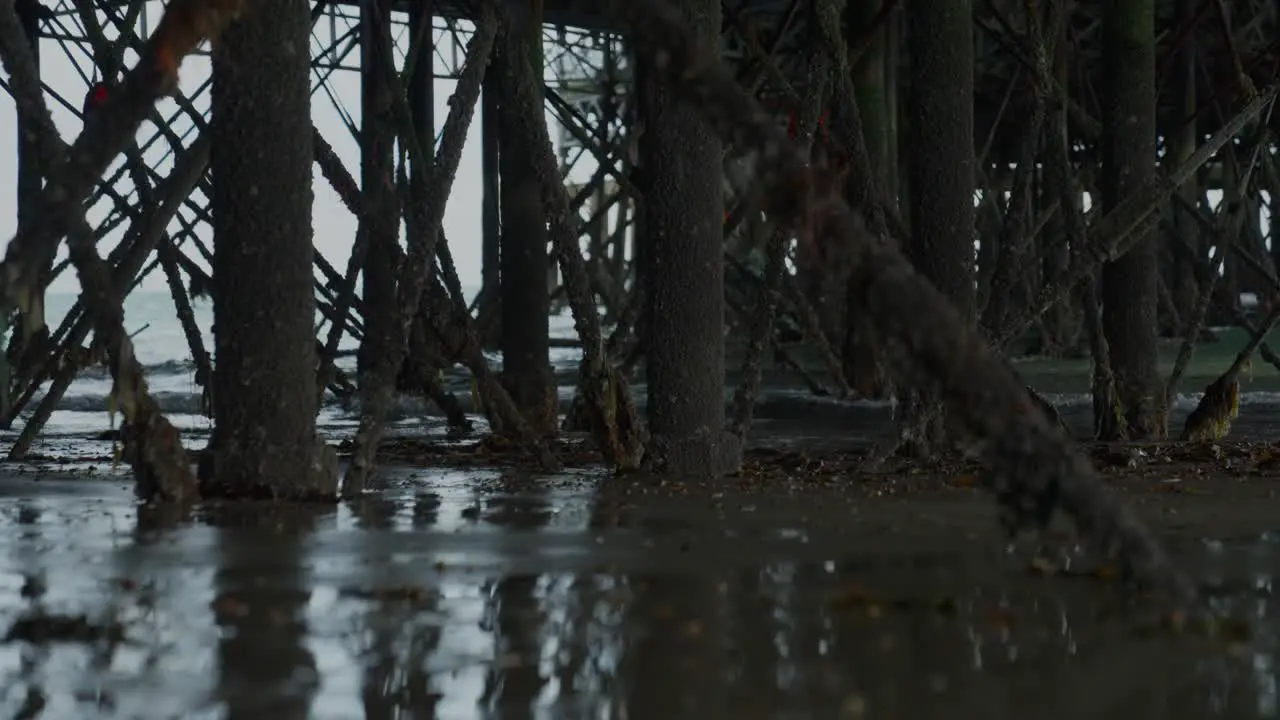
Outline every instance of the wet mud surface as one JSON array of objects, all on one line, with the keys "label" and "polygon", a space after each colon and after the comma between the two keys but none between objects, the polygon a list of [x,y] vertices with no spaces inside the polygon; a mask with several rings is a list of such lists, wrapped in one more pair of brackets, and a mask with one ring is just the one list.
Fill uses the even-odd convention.
[{"label": "wet mud surface", "polygon": [[[1043,553],[1004,542],[993,505],[966,468],[906,469],[870,476],[850,474],[859,449],[833,446],[800,451],[786,442],[754,452],[743,476],[713,482],[618,478],[586,468],[538,478],[490,447],[401,441],[386,453],[400,463],[376,494],[337,506],[293,506],[268,503],[207,504],[179,513],[136,507],[127,478],[100,466],[95,476],[64,470],[8,474],[0,487],[0,716],[37,718],[885,718],[1272,717],[1278,713],[1272,574],[1280,567],[1279,462],[1274,470],[1264,445],[1228,444],[1213,448],[1100,448],[1094,451],[1110,485],[1152,523],[1222,611],[1241,621],[1239,633],[1215,638],[1152,629],[1147,607],[1102,572],[1044,572]],[[1066,540],[1054,562],[1074,557]]]}]

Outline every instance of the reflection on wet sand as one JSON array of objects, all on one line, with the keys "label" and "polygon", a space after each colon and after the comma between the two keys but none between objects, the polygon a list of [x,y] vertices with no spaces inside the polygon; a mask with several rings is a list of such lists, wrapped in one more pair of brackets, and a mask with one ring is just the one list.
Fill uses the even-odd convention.
[{"label": "reflection on wet sand", "polygon": [[221,632],[216,651],[217,687],[213,700],[225,707],[230,717],[268,717],[284,719],[307,718],[319,680],[314,653],[306,646],[309,633],[308,615],[313,583],[307,560],[307,545],[317,522],[334,513],[331,508],[312,506],[286,506],[264,503],[239,503],[211,507],[204,519],[218,529],[213,621]]},{"label": "reflection on wet sand", "polygon": [[379,494],[342,506],[213,505],[167,516],[137,510],[123,483],[65,477],[0,481],[0,681],[0,714],[10,717],[243,718],[582,718],[1274,717],[1277,709],[1271,581],[1280,545],[1270,533],[1204,543],[1188,536],[1171,538],[1173,550],[1212,587],[1218,606],[1253,621],[1255,632],[1234,644],[1146,631],[1122,591],[1097,579],[1032,577],[1007,558],[985,498],[961,490],[942,498],[900,502],[829,486],[729,494],[713,487],[573,476],[539,479],[495,473],[404,473]]}]

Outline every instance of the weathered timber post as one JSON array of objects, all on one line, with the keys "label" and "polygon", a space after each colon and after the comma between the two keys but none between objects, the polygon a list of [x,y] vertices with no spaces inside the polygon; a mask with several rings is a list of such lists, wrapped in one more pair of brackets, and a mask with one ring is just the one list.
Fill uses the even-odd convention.
[{"label": "weathered timber post", "polygon": [[482,175],[482,291],[478,313],[478,325],[484,334],[479,338],[486,349],[497,349],[501,333],[500,310],[500,269],[501,257],[499,135],[498,113],[501,90],[496,73],[486,74],[482,91],[481,130]]},{"label": "weathered timber post", "polygon": [[[16,125],[17,158],[17,189],[18,223],[20,227],[30,224],[43,186],[43,174],[40,164],[37,136],[18,113]],[[40,60],[40,39],[39,14],[44,10],[36,0],[19,0],[15,5],[15,10],[31,49],[31,54],[38,67]],[[18,327],[12,334],[4,372],[0,379],[0,413],[7,416],[10,408],[11,372],[25,352],[24,334]],[[15,313],[10,319],[19,323],[23,322],[22,315]]]},{"label": "weathered timber post", "polygon": [[[1174,114],[1177,124],[1169,139],[1169,164],[1176,166],[1184,162],[1192,156],[1201,138],[1199,132],[1201,123],[1198,114],[1197,72],[1198,68],[1197,36],[1193,33],[1184,39],[1169,67],[1172,101],[1175,109]],[[1179,210],[1172,213],[1172,231],[1180,236],[1180,241],[1198,252],[1194,258],[1176,249],[1177,237],[1167,244],[1172,250],[1172,278],[1171,289],[1178,312],[1183,321],[1182,332],[1189,332],[1188,319],[1192,317],[1201,291],[1197,271],[1200,259],[1207,256],[1200,228],[1195,219],[1186,212]],[[1193,207],[1202,196],[1200,179],[1197,175],[1180,187],[1177,193]],[[1191,23],[1200,9],[1197,0],[1178,0],[1177,15],[1179,23]],[[1280,258],[1280,244],[1273,244],[1272,251],[1275,257]]]},{"label": "weathered timber post", "polygon": [[420,0],[411,4],[409,9],[410,35],[409,53],[414,60],[413,68],[407,68],[408,82],[408,99],[424,153],[433,155],[435,150],[434,77],[434,63],[435,51],[432,20],[434,2],[430,0]]},{"label": "weathered timber post", "polygon": [[[1103,62],[1109,70],[1104,76],[1101,200],[1103,212],[1109,211],[1156,178],[1156,53],[1154,37],[1155,0],[1118,0],[1107,5],[1103,21]],[[1108,412],[1102,417],[1101,435],[1103,439],[1149,439],[1163,436],[1163,402],[1157,364],[1157,257],[1154,233],[1147,229],[1131,250],[1115,261],[1105,264],[1102,269],[1103,327],[1109,346],[1120,413]]]},{"label": "weathered timber post", "polygon": [[[405,172],[414,177],[413,182],[429,183],[436,147],[434,102],[434,54],[432,5],[429,1],[412,3],[409,9],[409,51],[404,70],[406,99],[413,130],[423,155],[423,165],[411,161]],[[420,310],[419,317],[410,333],[409,348],[399,372],[398,384],[412,377],[416,389],[426,389],[429,395],[434,393],[448,404],[452,396],[446,399],[436,380],[438,368],[452,364],[440,355],[439,341],[430,330],[431,322],[428,313]],[[401,214],[405,217],[408,234],[424,232],[417,224],[414,213]],[[388,77],[384,62],[369,69],[380,76],[379,82],[385,85]],[[395,239],[388,245],[396,257],[401,258]],[[388,144],[393,138],[389,114],[387,120]],[[388,173],[394,161],[388,156]],[[401,202],[405,202],[408,195],[401,195]],[[455,415],[452,420],[466,420]],[[388,314],[389,320],[395,316],[393,312]],[[397,229],[391,237],[399,236]],[[386,48],[392,44],[388,38]],[[398,229],[398,215],[395,220]]]},{"label": "weathered timber post", "polygon": [[[642,181],[645,250],[642,254],[646,292],[644,324],[649,419],[654,463],[673,474],[719,475],[736,470],[740,462],[740,442],[725,429],[725,394],[723,224],[724,216],[722,142],[713,127],[695,107],[679,100],[647,54],[637,58],[637,89],[644,132],[638,143]],[[719,43],[722,11],[718,0],[682,0],[677,3],[699,42],[714,47]]]},{"label": "weathered timber post", "polygon": [[270,12],[250,13],[224,33],[213,54],[211,145],[212,194],[215,344],[214,395],[215,425],[201,479],[203,494],[229,496],[265,495],[295,498],[336,497],[337,461],[333,451],[317,441],[315,427],[317,397],[314,319],[312,220],[312,136],[310,120],[310,8],[307,0],[276,0]]},{"label": "weathered timber post", "polygon": [[[30,221],[29,216],[41,191],[43,183],[43,175],[40,167],[36,135],[23,121],[20,113],[17,122],[17,187],[18,221],[20,225]],[[14,5],[31,48],[32,57],[39,65],[40,59],[40,38],[39,15],[42,10],[40,3],[33,0],[20,0]]]},{"label": "weathered timber post", "polygon": [[[975,321],[976,295],[973,277],[974,206],[973,89],[974,85],[972,0],[927,0],[908,5],[907,24],[910,76],[907,110],[909,206],[912,235],[910,259],[917,270],[951,300],[964,322]],[[948,438],[939,397],[924,389],[910,389],[904,403],[906,451],[927,456],[945,448]]]},{"label": "weathered timber post", "polygon": [[[433,163],[436,150],[436,122],[434,108],[434,69],[435,48],[433,38],[433,0],[423,0],[411,4],[409,9],[410,33],[409,55],[414,66],[405,68],[407,98],[412,119],[420,146],[429,164]],[[431,167],[419,167],[410,163],[410,173],[420,173],[424,182],[429,181]]]},{"label": "weathered timber post", "polygon": [[[877,177],[876,186],[885,191],[886,198],[896,197],[896,188],[889,183],[895,173],[892,168],[896,164],[897,154],[890,126],[890,96],[897,90],[887,86],[888,75],[885,65],[895,63],[898,58],[887,54],[889,26],[887,21],[873,31],[865,51],[852,68],[867,150],[872,169]],[[884,9],[884,0],[854,0],[848,4],[848,20],[844,28],[846,44],[852,45],[860,39],[859,34],[878,20]]]},{"label": "weathered timber post", "polygon": [[[535,69],[536,82],[541,82],[544,59],[541,36],[542,0],[534,0],[530,11],[511,24],[503,23],[490,69],[500,90],[498,104],[501,231],[500,259],[502,380],[517,407],[535,433],[551,435],[557,431],[557,393],[549,359],[550,290],[547,281],[550,265],[546,215],[542,203],[539,176],[531,162],[533,151],[523,146],[519,105],[511,100],[519,95],[511,65],[525,56]],[[541,85],[534,89],[538,98],[543,98]]]},{"label": "weathered timber post", "polygon": [[365,403],[374,383],[372,373],[394,344],[400,341],[397,307],[397,270],[399,217],[394,178],[394,150],[395,134],[391,111],[392,99],[386,69],[391,59],[392,46],[390,26],[392,4],[391,0],[364,0],[360,7],[361,77],[361,127],[360,131],[362,206],[359,221],[369,244],[363,268],[362,284],[364,333],[357,357],[358,380]]}]

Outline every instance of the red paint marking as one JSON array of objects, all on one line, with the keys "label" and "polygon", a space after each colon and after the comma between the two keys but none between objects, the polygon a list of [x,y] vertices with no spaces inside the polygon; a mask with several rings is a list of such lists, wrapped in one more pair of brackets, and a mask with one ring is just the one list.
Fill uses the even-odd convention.
[{"label": "red paint marking", "polygon": [[[826,126],[826,122],[830,111],[823,111],[818,120],[817,127],[819,137],[824,141],[829,140]],[[797,136],[798,124],[798,112],[792,111],[789,116],[788,127],[788,137],[794,140]]]}]

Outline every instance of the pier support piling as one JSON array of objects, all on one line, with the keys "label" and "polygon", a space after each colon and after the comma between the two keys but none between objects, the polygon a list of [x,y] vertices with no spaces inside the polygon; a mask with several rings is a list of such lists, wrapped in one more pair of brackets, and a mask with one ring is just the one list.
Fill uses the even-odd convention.
[{"label": "pier support piling", "polygon": [[481,129],[482,181],[482,287],[477,312],[478,326],[483,334],[480,339],[486,350],[496,350],[501,333],[500,302],[501,288],[501,251],[499,133],[499,102],[501,90],[496,72],[486,76],[482,97]]},{"label": "pier support piling", "polygon": [[315,437],[316,367],[312,227],[312,136],[310,120],[310,8],[307,0],[279,0],[269,13],[253,13],[228,30],[214,50],[210,165],[214,176],[212,207],[215,238],[213,256],[215,361],[214,398],[215,424],[201,490],[204,496],[335,497],[337,457]]},{"label": "pier support piling", "polygon": [[[637,61],[637,84],[644,132],[638,143],[643,180],[644,262],[646,301],[644,324],[648,389],[648,413],[655,465],[673,474],[720,475],[736,470],[740,462],[740,442],[725,430],[725,367],[724,330],[725,303],[723,249],[724,200],[722,187],[723,143],[698,108],[678,100],[659,69],[645,56]],[[683,0],[678,3],[700,43],[715,45],[720,34],[721,12],[719,0]]]},{"label": "pier support piling", "polygon": [[[498,104],[501,232],[500,257],[502,379],[520,411],[534,431],[548,436],[556,433],[558,407],[555,381],[550,367],[549,338],[550,292],[547,279],[551,265],[548,249],[547,222],[541,195],[541,180],[531,162],[532,150],[523,146],[523,135],[519,129],[521,107],[512,100],[520,91],[515,85],[518,75],[511,66],[519,62],[531,62],[540,83],[544,62],[541,30],[542,0],[535,0],[533,12],[503,24],[495,50],[491,71],[501,92]],[[535,93],[540,99],[543,95],[540,84]]]}]

